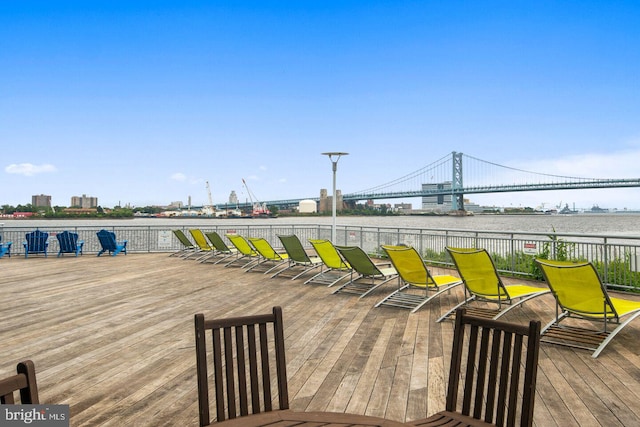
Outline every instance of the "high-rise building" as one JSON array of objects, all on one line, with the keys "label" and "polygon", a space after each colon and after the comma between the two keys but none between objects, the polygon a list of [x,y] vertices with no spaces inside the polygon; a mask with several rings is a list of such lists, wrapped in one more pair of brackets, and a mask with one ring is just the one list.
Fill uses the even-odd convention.
[{"label": "high-rise building", "polygon": [[32,203],[31,203],[33,207],[45,207],[50,208],[51,206],[51,196],[49,195],[39,194],[41,195],[33,195],[32,198]]},{"label": "high-rise building", "polygon": [[[425,196],[422,197],[422,209],[425,210],[441,212],[446,212],[452,210],[452,194],[439,194],[441,195]],[[452,189],[452,183],[448,180],[447,182],[431,184],[422,184],[422,190],[448,190]]]},{"label": "high-rise building", "polygon": [[96,208],[98,205],[98,201],[97,197],[89,197],[84,194],[81,196],[73,196],[71,199],[71,206],[76,207],[88,209],[89,208]]}]

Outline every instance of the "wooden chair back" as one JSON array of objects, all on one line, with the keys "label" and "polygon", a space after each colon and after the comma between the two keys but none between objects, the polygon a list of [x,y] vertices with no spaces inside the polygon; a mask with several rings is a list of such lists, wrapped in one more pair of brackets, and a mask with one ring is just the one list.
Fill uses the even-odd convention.
[{"label": "wooden chair back", "polygon": [[[217,421],[274,410],[273,406],[274,394],[278,395],[278,410],[289,409],[282,311],[280,307],[274,307],[271,313],[267,314],[210,320],[206,320],[203,314],[195,314],[195,323],[198,393],[200,426],[210,425],[210,411],[207,354],[212,354],[213,374],[213,384]],[[207,334],[211,336],[210,345],[206,338]]]},{"label": "wooden chair back", "polygon": [[[531,426],[533,418],[541,325],[539,321],[530,321],[528,326],[466,315],[465,308],[457,309],[455,324],[452,358],[446,403],[446,411],[459,413],[497,426]],[[520,415],[520,423],[516,422]]]},{"label": "wooden chair back", "polygon": [[20,403],[25,404],[39,404],[38,391],[34,363],[30,360],[21,362],[17,364],[17,374],[1,379],[0,380],[0,404],[16,404],[14,392],[19,392],[20,398]]}]

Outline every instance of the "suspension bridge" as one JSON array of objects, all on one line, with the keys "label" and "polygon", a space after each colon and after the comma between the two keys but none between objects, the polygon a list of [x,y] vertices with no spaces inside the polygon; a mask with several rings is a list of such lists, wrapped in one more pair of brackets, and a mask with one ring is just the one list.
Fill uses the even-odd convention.
[{"label": "suspension bridge", "polygon": [[[555,175],[524,170],[499,164],[456,152],[453,152],[416,171],[375,187],[342,195],[343,201],[354,203],[358,201],[369,200],[392,199],[441,196],[451,196],[452,210],[464,210],[464,196],[470,194],[536,191],[636,187],[640,187],[640,178],[618,179],[601,179]],[[270,206],[290,207],[297,206],[301,199],[291,199],[266,202]],[[316,197],[307,200],[320,200]]]}]

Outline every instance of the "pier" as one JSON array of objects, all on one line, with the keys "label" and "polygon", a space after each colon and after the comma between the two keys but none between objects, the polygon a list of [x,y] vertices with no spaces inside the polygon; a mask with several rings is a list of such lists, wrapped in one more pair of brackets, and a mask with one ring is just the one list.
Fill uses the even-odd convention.
[{"label": "pier", "polygon": [[[270,279],[262,274],[171,257],[166,253],[135,253],[113,257],[84,256],[55,258],[13,256],[1,259],[2,283],[0,290],[3,320],[0,330],[2,345],[0,376],[9,375],[19,360],[32,359],[36,367],[40,397],[44,404],[70,404],[71,426],[198,426],[193,316],[201,312],[212,318],[267,312],[275,305],[283,306],[289,390],[291,409],[298,411],[332,411],[373,415],[403,422],[421,418],[443,409],[452,339],[452,322],[436,323],[435,319],[463,297],[462,288],[451,291],[413,315],[402,309],[374,308],[375,302],[395,288],[393,281],[362,300],[345,294],[332,295],[330,289],[284,278]],[[535,426],[628,426],[640,423],[640,321],[627,326],[596,360],[587,351],[543,344],[540,355],[535,414]],[[504,320],[523,323],[533,318],[546,323],[556,313],[552,295],[534,299],[505,316]],[[434,268],[434,273],[451,272]]]}]

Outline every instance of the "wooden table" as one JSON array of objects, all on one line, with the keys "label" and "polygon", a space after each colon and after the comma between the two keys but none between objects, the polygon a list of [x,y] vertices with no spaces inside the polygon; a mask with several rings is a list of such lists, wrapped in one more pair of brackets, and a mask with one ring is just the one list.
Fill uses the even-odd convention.
[{"label": "wooden table", "polygon": [[261,427],[274,425],[277,426],[299,426],[318,427],[322,426],[343,427],[355,426],[362,427],[405,427],[408,425],[403,423],[371,416],[351,414],[326,412],[295,412],[288,410],[275,411],[240,417],[222,422],[212,423],[211,426],[230,427]]}]

